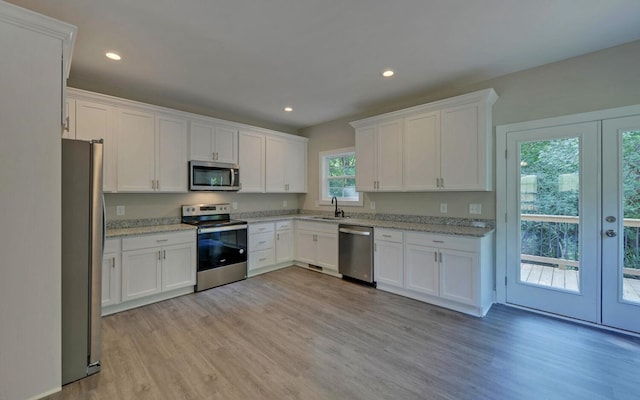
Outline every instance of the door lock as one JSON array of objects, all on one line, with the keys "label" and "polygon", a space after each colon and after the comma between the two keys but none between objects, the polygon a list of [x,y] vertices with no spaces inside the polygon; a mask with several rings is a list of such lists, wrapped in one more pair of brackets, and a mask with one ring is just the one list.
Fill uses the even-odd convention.
[{"label": "door lock", "polygon": [[606,222],[612,223],[616,222],[616,217],[612,216],[608,216],[605,218]]},{"label": "door lock", "polygon": [[615,231],[611,229],[610,229],[606,231],[605,230],[605,235],[608,237],[616,237],[617,235]]}]

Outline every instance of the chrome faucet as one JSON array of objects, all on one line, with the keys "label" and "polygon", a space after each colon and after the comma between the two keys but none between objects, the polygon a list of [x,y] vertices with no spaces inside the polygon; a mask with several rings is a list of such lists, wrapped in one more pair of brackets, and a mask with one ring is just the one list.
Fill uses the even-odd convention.
[{"label": "chrome faucet", "polygon": [[339,217],[341,216],[344,217],[344,210],[340,210],[338,207],[338,201],[336,196],[333,196],[331,202],[331,204],[334,204],[334,199],[335,201],[335,206],[334,217],[338,218]]}]

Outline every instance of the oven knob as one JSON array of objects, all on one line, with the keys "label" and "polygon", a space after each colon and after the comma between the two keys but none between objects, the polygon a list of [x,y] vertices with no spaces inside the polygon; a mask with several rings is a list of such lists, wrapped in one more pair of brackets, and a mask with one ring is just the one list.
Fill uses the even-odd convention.
[{"label": "oven knob", "polygon": [[240,249],[239,252],[240,254],[244,254],[244,249]]}]

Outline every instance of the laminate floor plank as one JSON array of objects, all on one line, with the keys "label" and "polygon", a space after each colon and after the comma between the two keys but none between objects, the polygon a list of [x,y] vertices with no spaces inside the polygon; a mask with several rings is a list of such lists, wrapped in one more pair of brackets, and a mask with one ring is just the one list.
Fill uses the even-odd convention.
[{"label": "laminate floor plank", "polygon": [[296,267],[291,267],[210,290],[180,297],[103,318],[103,359],[100,373],[63,387],[62,392],[49,396],[47,400],[88,399],[146,399],[163,400],[190,399],[260,400],[393,399],[475,400],[492,399],[637,399],[640,385],[640,339],[559,320],[496,304],[484,319],[473,317]]}]

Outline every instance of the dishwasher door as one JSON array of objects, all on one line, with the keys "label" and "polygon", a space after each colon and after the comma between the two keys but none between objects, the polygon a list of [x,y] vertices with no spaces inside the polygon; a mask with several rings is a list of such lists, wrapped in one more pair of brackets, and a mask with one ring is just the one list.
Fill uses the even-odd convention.
[{"label": "dishwasher door", "polygon": [[372,284],[374,283],[373,276],[373,227],[367,227],[341,224],[339,227],[339,272],[344,276],[352,278]]}]

